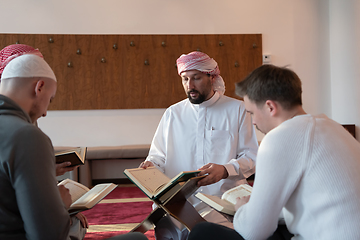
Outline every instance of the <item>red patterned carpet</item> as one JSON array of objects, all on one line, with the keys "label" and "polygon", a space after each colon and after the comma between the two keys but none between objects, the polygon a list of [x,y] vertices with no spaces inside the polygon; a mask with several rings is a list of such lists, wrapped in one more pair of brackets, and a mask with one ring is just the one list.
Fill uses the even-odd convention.
[{"label": "red patterned carpet", "polygon": [[[125,234],[128,232],[139,223],[145,219],[152,210],[152,201],[148,199],[142,191],[133,185],[124,186],[120,185],[92,209],[82,212],[88,219],[90,226],[85,236],[84,240],[97,240],[104,239],[121,234]],[[154,231],[150,230],[145,234],[149,240],[154,240]]]}]

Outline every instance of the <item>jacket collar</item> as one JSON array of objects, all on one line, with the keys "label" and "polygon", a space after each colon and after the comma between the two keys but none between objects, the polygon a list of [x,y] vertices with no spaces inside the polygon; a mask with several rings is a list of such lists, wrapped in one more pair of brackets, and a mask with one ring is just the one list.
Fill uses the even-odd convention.
[{"label": "jacket collar", "polygon": [[18,117],[32,124],[31,118],[30,118],[29,114],[24,111],[16,102],[6,96],[0,94],[0,115],[13,115]]}]

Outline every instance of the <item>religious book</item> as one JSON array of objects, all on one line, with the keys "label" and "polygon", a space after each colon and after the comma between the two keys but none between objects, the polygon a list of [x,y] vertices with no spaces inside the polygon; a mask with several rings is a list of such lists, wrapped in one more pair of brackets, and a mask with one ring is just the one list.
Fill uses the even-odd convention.
[{"label": "religious book", "polygon": [[198,178],[197,175],[200,171],[199,170],[191,171],[185,171],[181,172],[173,178],[171,179],[167,176],[160,170],[156,167],[149,167],[145,169],[141,168],[125,169],[124,174],[138,187],[151,199],[154,200],[159,198],[170,190],[176,186],[181,187],[178,183],[185,182],[192,178]]},{"label": "religious book", "polygon": [[225,213],[230,215],[234,215],[236,211],[235,210],[236,199],[239,197],[242,197],[250,195],[252,191],[252,187],[251,186],[246,184],[241,184],[243,185],[240,185],[230,189],[223,193],[222,197],[214,196],[210,195],[199,192],[195,194],[195,198],[196,197],[210,206],[216,210],[220,212]]},{"label": "religious book", "polygon": [[80,165],[84,165],[85,163],[85,159],[87,148],[85,147],[77,147],[79,148],[70,149],[62,151],[55,152],[56,163],[71,162],[71,165],[67,167],[70,167]]},{"label": "religious book", "polygon": [[66,179],[57,184],[65,186],[69,190],[71,197],[72,203],[68,211],[71,215],[82,211],[90,209],[98,203],[112,191],[118,186],[116,184],[110,183],[98,184],[90,189],[83,185],[77,182],[70,179]]}]

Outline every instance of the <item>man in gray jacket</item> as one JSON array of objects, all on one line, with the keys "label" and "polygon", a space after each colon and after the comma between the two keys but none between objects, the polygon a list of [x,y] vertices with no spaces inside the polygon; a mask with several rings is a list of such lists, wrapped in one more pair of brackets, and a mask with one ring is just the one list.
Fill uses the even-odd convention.
[{"label": "man in gray jacket", "polygon": [[70,226],[70,219],[67,209],[71,202],[71,197],[65,188],[58,189],[55,176],[55,165],[54,156],[53,147],[50,139],[38,128],[32,124],[40,117],[45,116],[50,102],[55,96],[57,84],[55,75],[47,63],[40,57],[33,54],[25,54],[14,59],[7,64],[1,77],[0,92],[0,189],[2,196],[0,200],[0,239],[67,239]]},{"label": "man in gray jacket", "polygon": [[[0,191],[1,195],[0,202],[0,240],[13,240],[32,239],[36,240],[81,239],[85,236],[85,228],[80,226],[79,220],[71,221],[67,210],[71,203],[71,197],[68,190],[63,186],[57,187],[57,181],[55,175],[55,160],[53,147],[50,139],[37,127],[33,124],[38,118],[46,116],[49,104],[55,96],[57,85],[56,78],[50,67],[40,55],[28,53],[18,56],[7,63],[1,75],[0,92]],[[147,239],[143,235],[133,239]],[[135,235],[127,235],[125,239]],[[75,228],[76,235],[72,234]],[[76,231],[76,223],[79,231]]]}]

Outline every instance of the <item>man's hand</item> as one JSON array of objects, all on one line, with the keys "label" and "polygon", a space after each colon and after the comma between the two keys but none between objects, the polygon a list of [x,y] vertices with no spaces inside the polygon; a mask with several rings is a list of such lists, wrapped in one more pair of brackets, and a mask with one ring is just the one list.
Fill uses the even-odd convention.
[{"label": "man's hand", "polygon": [[139,168],[143,168],[146,169],[148,167],[154,166],[154,164],[152,162],[148,161],[144,161],[140,164]]},{"label": "man's hand", "polygon": [[207,176],[200,180],[197,184],[199,186],[203,186],[215,183],[219,181],[228,177],[228,173],[225,167],[222,165],[211,163],[205,165],[199,169],[197,169],[202,171],[198,174],[200,176],[208,174],[207,175]]},{"label": "man's hand", "polygon": [[69,208],[72,203],[71,196],[69,192],[69,188],[68,190],[65,186],[61,185],[59,186],[58,187],[59,191],[61,196],[61,198],[67,210],[68,208],[69,210]]},{"label": "man's hand", "polygon": [[56,164],[56,176],[60,176],[69,171],[71,171],[77,168],[79,166],[67,167],[71,165],[71,162],[64,162],[62,163]]},{"label": "man's hand", "polygon": [[89,226],[87,218],[81,213],[78,213],[74,216],[76,217],[80,220],[81,224],[84,228],[88,228]]},{"label": "man's hand", "polygon": [[239,197],[236,199],[237,201],[235,205],[235,211],[236,211],[242,206],[248,202],[250,198],[250,195],[242,197],[241,198]]}]

